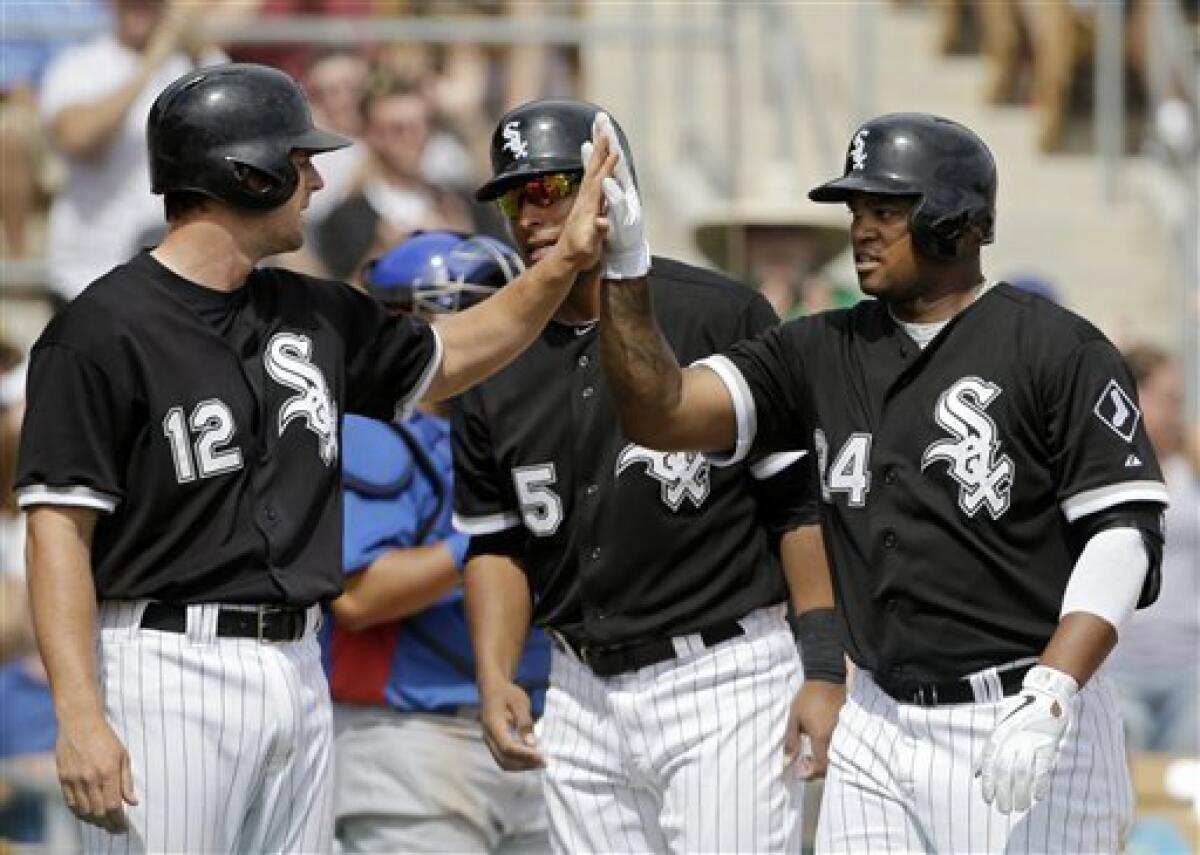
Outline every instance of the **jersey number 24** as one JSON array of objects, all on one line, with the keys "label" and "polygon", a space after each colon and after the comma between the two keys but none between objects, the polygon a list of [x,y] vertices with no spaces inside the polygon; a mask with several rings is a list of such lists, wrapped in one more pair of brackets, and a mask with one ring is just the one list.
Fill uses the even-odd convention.
[{"label": "jersey number 24", "polygon": [[814,432],[814,443],[818,458],[822,498],[827,503],[832,503],[834,493],[845,493],[848,506],[864,507],[871,484],[869,463],[872,435],[865,433],[852,433],[830,463],[828,442],[824,432],[818,428]]}]

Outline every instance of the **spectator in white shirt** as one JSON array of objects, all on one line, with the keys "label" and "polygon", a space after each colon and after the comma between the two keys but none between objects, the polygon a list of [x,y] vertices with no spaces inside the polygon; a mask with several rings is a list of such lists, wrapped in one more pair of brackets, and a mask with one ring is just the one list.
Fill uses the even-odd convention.
[{"label": "spectator in white shirt", "polygon": [[75,297],[87,284],[127,258],[136,248],[136,243],[162,223],[161,202],[150,193],[144,128],[151,104],[161,89],[192,67],[225,61],[223,54],[196,44],[200,12],[211,12],[209,5],[171,0],[113,0],[113,30],[60,53],[47,72],[39,97],[39,110],[51,142],[66,162],[68,173],[61,193],[52,203],[48,222],[46,255],[53,289],[66,300]]}]

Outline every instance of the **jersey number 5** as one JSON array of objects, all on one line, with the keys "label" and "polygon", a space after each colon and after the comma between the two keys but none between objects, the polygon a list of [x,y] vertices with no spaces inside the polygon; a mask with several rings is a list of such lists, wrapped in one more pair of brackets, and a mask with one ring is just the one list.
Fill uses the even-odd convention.
[{"label": "jersey number 5", "polygon": [[868,433],[852,433],[829,466],[829,445],[824,432],[819,428],[814,431],[814,443],[818,458],[822,497],[825,502],[832,503],[832,493],[846,493],[848,506],[864,507],[870,487],[871,477],[869,469],[870,450],[872,438]]},{"label": "jersey number 5", "polygon": [[[197,404],[186,422],[182,407],[173,407],[163,420],[163,430],[170,443],[177,481],[182,484],[195,480],[198,468],[200,477],[207,478],[240,469],[242,465],[241,451],[237,448],[226,448],[235,431],[233,416],[227,405],[218,399],[210,399]],[[194,443],[194,455],[187,424],[197,433]]]},{"label": "jersey number 5", "polygon": [[556,532],[563,518],[563,506],[560,497],[549,488],[557,481],[553,462],[513,468],[512,472],[514,484],[526,527],[535,535],[541,537],[550,537]]}]

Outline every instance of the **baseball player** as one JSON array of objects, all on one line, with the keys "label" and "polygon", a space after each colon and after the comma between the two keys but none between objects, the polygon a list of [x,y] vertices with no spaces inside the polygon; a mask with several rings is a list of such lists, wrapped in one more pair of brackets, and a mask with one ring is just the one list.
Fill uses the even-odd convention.
[{"label": "baseball player", "polygon": [[[510,770],[544,766],[551,841],[557,852],[793,851],[799,846],[801,779],[784,761],[795,757],[801,729],[821,748],[844,697],[841,653],[827,637],[825,660],[808,659],[809,679],[801,693],[801,663],[784,615],[789,582],[797,611],[833,606],[816,519],[815,484],[802,451],[789,449],[718,471],[695,453],[651,451],[620,434],[600,370],[596,321],[601,276],[645,275],[668,320],[667,335],[679,352],[696,359],[778,322],[762,296],[714,273],[650,255],[641,237],[636,245],[609,242],[604,270],[583,274],[536,344],[500,374],[455,402],[456,527],[472,535],[466,578],[468,612],[477,659],[486,736],[499,763]],[[504,115],[491,141],[494,176],[477,194],[481,200],[497,200],[519,249],[536,271],[560,239],[563,220],[579,201],[580,145],[593,135],[593,122],[621,150],[614,124],[592,104],[541,99]],[[530,620],[548,630],[555,642],[545,710],[535,737],[528,697],[511,677]],[[627,189],[634,181],[626,147],[618,170]]]},{"label": "baseball player", "polygon": [[[846,649],[859,669],[833,739],[817,837],[820,851],[1116,851],[1130,814],[1130,793],[1119,721],[1110,687],[1096,673],[1130,612],[1157,596],[1166,493],[1140,418],[1130,373],[1112,345],[1088,322],[1050,303],[1002,284],[985,287],[979,248],[992,240],[997,170],[989,150],[973,132],[954,121],[923,114],[893,114],[872,120],[854,132],[842,176],[811,191],[813,200],[847,204],[858,280],[872,302],[793,321],[682,372],[655,326],[644,281],[610,283],[604,292],[603,355],[626,431],[648,446],[719,450],[731,464],[752,451],[788,446],[811,431],[820,461],[823,513]],[[628,218],[616,193],[608,200],[614,223]]]},{"label": "baseball player", "polygon": [[430,325],[412,317],[392,318],[372,299],[346,286],[255,265],[265,257],[300,247],[304,206],[322,184],[311,157],[346,142],[313,126],[304,96],[289,76],[264,66],[231,64],[190,71],[159,94],[147,124],[153,188],[164,195],[168,234],[159,246],[102,276],[48,326],[33,349],[17,485],[19,503],[27,511],[29,580],[36,635],[51,681],[58,722],[57,766],[66,804],[84,821],[87,848],[169,851],[316,851],[330,846],[330,704],[313,634],[320,602],[341,592],[340,413],[345,410],[383,418],[417,400],[451,396],[513,358],[542,328],[579,271],[598,262],[604,229],[599,182],[616,164],[601,139],[581,186],[581,204],[550,259],[480,306]]},{"label": "baseball player", "polygon": [[[385,421],[347,414],[343,426],[344,556],[346,591],[330,604],[334,618],[322,639],[334,705],[335,835],[346,852],[546,852],[548,844],[540,775],[534,771],[512,776],[497,768],[482,740],[473,656],[466,626],[459,575],[470,538],[451,527],[452,477],[450,426],[445,404],[423,404],[404,421]],[[364,277],[368,292],[395,310],[436,317],[475,305],[524,270],[516,252],[492,238],[430,231],[413,236],[370,265]],[[549,642],[541,632],[531,634],[517,669],[518,683],[530,693],[539,714],[549,671]]]}]

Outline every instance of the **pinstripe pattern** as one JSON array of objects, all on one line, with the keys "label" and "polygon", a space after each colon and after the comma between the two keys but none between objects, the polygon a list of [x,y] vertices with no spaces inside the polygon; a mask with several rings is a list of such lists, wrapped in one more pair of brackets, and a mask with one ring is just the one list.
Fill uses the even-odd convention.
[{"label": "pinstripe pattern", "polygon": [[550,688],[538,738],[547,760],[545,783],[552,844],[557,852],[798,852],[802,784],[781,768],[786,715],[801,678],[795,645],[778,609],[764,609],[745,618],[746,635],[709,649],[688,642],[689,656],[610,679],[600,679],[569,654],[554,650]]},{"label": "pinstripe pattern", "polygon": [[1119,851],[1132,815],[1132,798],[1119,715],[1113,694],[1103,677],[1095,677],[1077,696],[1073,717],[1046,797],[1025,812],[1003,815],[983,801],[974,771],[997,719],[1001,702],[967,704],[929,708],[899,704],[881,692],[866,673],[858,673],[834,734],[816,841],[817,852],[997,852],[1001,851],[1091,853]]},{"label": "pinstripe pattern", "polygon": [[332,844],[332,805],[329,778],[332,729],[329,698],[313,632],[298,642],[275,644],[215,637],[216,606],[189,607],[187,634],[138,630],[143,603],[104,603],[99,613],[98,670],[108,718],[130,753],[139,805],[126,810],[132,831],[114,836],[83,824],[84,847],[88,852],[328,852]]}]

